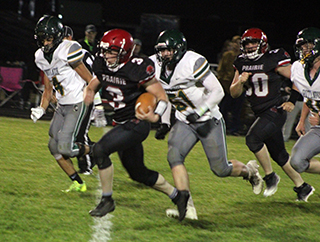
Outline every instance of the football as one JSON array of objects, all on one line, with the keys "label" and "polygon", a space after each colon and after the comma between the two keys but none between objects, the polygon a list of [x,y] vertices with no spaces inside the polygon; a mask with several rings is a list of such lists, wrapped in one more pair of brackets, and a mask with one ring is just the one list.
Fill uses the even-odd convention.
[{"label": "football", "polygon": [[147,92],[142,94],[138,97],[138,98],[136,102],[135,108],[135,112],[138,113],[140,113],[140,110],[144,110],[142,111],[146,113],[148,112],[148,106],[151,106],[153,110],[155,109],[156,105],[156,97],[153,95]]}]

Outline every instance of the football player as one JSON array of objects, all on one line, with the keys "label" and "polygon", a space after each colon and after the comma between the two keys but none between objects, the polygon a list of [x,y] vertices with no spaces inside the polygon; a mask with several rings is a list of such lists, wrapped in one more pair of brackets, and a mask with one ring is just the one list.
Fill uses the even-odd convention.
[{"label": "football player", "polygon": [[[302,30],[298,33],[295,45],[296,53],[298,60],[293,63],[291,70],[291,79],[293,83],[297,88],[304,98],[304,105],[301,112],[300,120],[296,128],[297,133],[300,137],[292,149],[292,155],[290,159],[290,163],[295,170],[300,173],[305,172],[319,174],[320,172],[320,162],[311,158],[320,153],[320,149],[319,145],[320,139],[320,121],[319,117],[320,105],[320,78],[319,74],[320,70],[320,29],[311,27]],[[310,130],[306,133],[305,130],[305,121],[309,113],[311,114],[309,117],[309,121],[312,126]]]},{"label": "football player", "polygon": [[[90,139],[88,135],[91,120],[94,119],[95,125],[97,127],[103,127],[107,125],[106,119],[104,114],[104,110],[99,92],[97,92],[95,96],[94,102],[94,106],[90,105],[81,125],[79,132],[77,136],[77,141],[88,145],[92,145],[94,143]],[[95,165],[92,159],[89,154],[81,157],[77,157],[78,161],[79,173],[86,175],[92,174],[92,169]],[[83,62],[92,75],[92,67],[94,58],[87,49],[82,49],[83,54],[84,52]],[[73,40],[73,32],[72,28],[68,26],[64,26],[65,30],[65,35],[64,39]]]},{"label": "football player", "polygon": [[265,173],[264,181],[266,182],[266,188],[264,191],[264,197],[272,196],[277,190],[280,177],[274,172],[271,164],[270,157],[280,166],[295,184],[294,190],[297,194],[298,200],[307,201],[308,197],[313,193],[313,187],[303,181],[300,175],[293,169],[288,161],[289,155],[285,148],[282,132],[282,127],[286,120],[286,111],[292,111],[295,102],[300,94],[293,90],[287,103],[283,101],[280,91],[282,81],[281,76],[290,78],[291,59],[289,55],[285,50],[281,48],[273,50],[269,50],[267,35],[261,29],[255,28],[250,28],[243,33],[241,40],[241,50],[242,54],[235,60],[234,65],[236,70],[233,81],[230,88],[231,95],[235,98],[241,95],[245,89],[247,98],[255,115],[256,119],[250,128],[246,136],[246,143],[248,147],[254,154],[260,163]]},{"label": "football player", "polygon": [[[187,50],[187,42],[183,34],[177,30],[166,30],[160,33],[155,46],[155,50],[156,54],[150,57],[156,65],[156,72],[159,79],[169,98],[170,102],[175,108],[175,113],[176,121],[170,131],[168,141],[168,152],[167,157],[177,189],[190,191],[189,177],[184,163],[186,157],[192,148],[200,141],[206,154],[212,172],[219,177],[242,177],[247,180],[249,180],[252,185],[254,193],[259,194],[262,189],[263,181],[258,171],[258,166],[256,161],[251,161],[246,165],[239,161],[235,160],[228,160],[225,131],[225,124],[221,113],[220,113],[218,105],[224,95],[223,89],[220,83],[213,73],[211,72],[206,58],[196,52]],[[191,200],[187,209],[190,213],[187,217],[193,219],[197,218],[196,211]]]},{"label": "football player", "polygon": [[[101,138],[93,147],[93,153],[95,161],[99,169],[99,173],[102,189],[102,197],[100,202],[97,207],[89,212],[91,216],[101,217],[111,212],[115,209],[115,204],[112,197],[113,191],[113,166],[110,156],[113,152],[118,152],[122,164],[129,174],[131,179],[151,187],[168,195],[177,206],[180,213],[180,221],[184,218],[186,210],[186,206],[189,196],[188,191],[179,191],[167,182],[162,175],[155,171],[149,169],[145,166],[142,142],[147,138],[150,130],[150,122],[157,122],[159,118],[164,112],[167,106],[167,97],[161,85],[155,78],[155,70],[153,62],[146,57],[132,57],[135,46],[131,34],[124,30],[120,29],[113,29],[105,32],[100,42],[100,50],[94,61],[93,70],[96,75],[85,89],[85,104],[90,105],[93,101],[94,95],[102,87],[101,97],[107,101],[114,109],[113,124],[114,127]],[[141,94],[147,91],[157,97],[157,105],[154,111],[149,107],[148,113],[135,114],[135,105],[136,101]]]},{"label": "football player", "polygon": [[35,122],[43,116],[50,102],[54,89],[58,104],[54,115],[50,125],[49,135],[50,137],[48,146],[51,153],[57,161],[60,166],[70,178],[73,182],[69,189],[64,192],[74,191],[85,192],[87,188],[85,183],[80,177],[73,166],[72,162],[70,158],[73,157],[87,155],[90,151],[90,147],[79,143],[74,143],[86,111],[86,107],[83,103],[83,90],[87,82],[91,80],[92,76],[82,61],[83,55],[81,46],[76,41],[63,40],[64,36],[64,27],[61,21],[57,17],[45,15],[37,23],[35,29],[35,38],[39,47],[35,54],[35,62],[38,68],[44,72],[44,91],[42,95],[40,106],[31,109],[31,119]]}]

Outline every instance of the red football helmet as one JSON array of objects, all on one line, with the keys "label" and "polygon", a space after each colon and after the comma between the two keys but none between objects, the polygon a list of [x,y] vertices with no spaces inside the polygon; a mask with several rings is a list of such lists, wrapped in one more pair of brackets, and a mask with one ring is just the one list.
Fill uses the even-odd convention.
[{"label": "red football helmet", "polygon": [[[108,67],[113,68],[117,67],[118,65],[122,63],[126,63],[132,55],[133,53],[134,48],[134,44],[133,39],[130,33],[124,30],[120,29],[113,29],[104,33],[104,34],[100,42],[100,49],[101,53],[105,59],[108,66]],[[110,64],[105,57],[105,53],[106,51],[110,51],[113,50],[118,51],[117,60],[115,63]]]},{"label": "red football helmet", "polygon": [[[254,59],[268,50],[268,39],[266,35],[261,29],[257,28],[251,28],[246,30],[243,34],[241,38],[240,48],[242,52],[246,57],[250,59]],[[256,50],[252,52],[246,52],[245,48],[246,44],[251,43],[259,43],[257,50]]]}]

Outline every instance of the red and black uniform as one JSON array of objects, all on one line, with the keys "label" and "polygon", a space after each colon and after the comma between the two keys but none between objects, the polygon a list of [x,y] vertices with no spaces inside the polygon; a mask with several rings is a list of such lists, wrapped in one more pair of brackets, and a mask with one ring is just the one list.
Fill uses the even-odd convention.
[{"label": "red and black uniform", "polygon": [[248,59],[241,55],[234,61],[234,66],[238,71],[240,75],[244,72],[252,73],[245,85],[247,98],[256,117],[256,120],[250,128],[246,136],[246,142],[249,149],[255,153],[259,151],[265,143],[272,158],[282,167],[287,161],[289,156],[285,148],[282,132],[282,127],[286,120],[286,113],[280,106],[283,102],[280,90],[283,80],[281,75],[277,73],[277,68],[283,66],[290,64],[291,60],[289,54],[282,48],[267,52],[255,59]]},{"label": "red and black uniform", "polygon": [[112,69],[107,66],[105,60],[99,56],[94,60],[93,70],[97,77],[101,83],[101,96],[102,100],[107,101],[114,109],[115,114],[113,115],[114,127],[97,142],[94,147],[94,158],[100,169],[108,168],[111,164],[109,155],[117,151],[123,165],[126,169],[132,179],[145,184],[149,186],[153,186],[158,178],[158,173],[154,171],[147,169],[144,164],[142,142],[147,138],[150,131],[150,123],[136,119],[135,114],[135,105],[137,98],[146,90],[140,85],[153,79],[155,75],[154,63],[148,58],[131,58],[126,64],[121,64],[117,67]]}]

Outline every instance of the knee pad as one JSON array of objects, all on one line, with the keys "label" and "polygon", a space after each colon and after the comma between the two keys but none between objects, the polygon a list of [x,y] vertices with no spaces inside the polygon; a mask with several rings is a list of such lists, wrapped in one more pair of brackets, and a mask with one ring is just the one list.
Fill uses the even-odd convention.
[{"label": "knee pad", "polygon": [[109,156],[111,154],[105,153],[103,149],[99,143],[97,143],[92,146],[93,151],[93,159],[94,161],[97,165],[99,169],[103,169],[107,168],[112,165],[112,163],[109,157]]},{"label": "knee pad", "polygon": [[262,148],[264,144],[263,142],[257,135],[253,134],[248,134],[246,137],[246,144],[250,151],[253,151],[251,152],[255,153],[262,149]]},{"label": "knee pad", "polygon": [[224,161],[215,161],[213,165],[210,165],[210,168],[211,170],[216,176],[221,177],[226,177],[230,176],[230,175],[232,171],[233,167],[231,162],[228,162],[228,166],[223,166],[223,167],[219,164],[223,164],[226,162]]},{"label": "knee pad", "polygon": [[293,168],[293,169],[299,173],[305,172],[309,167],[310,165],[309,160],[303,158],[295,154],[293,154],[290,159],[290,164]]},{"label": "knee pad", "polygon": [[168,153],[167,155],[167,159],[170,166],[170,168],[172,168],[177,165],[183,164],[184,158],[185,157],[182,157],[178,149],[174,147],[169,147]]},{"label": "knee pad", "polygon": [[61,153],[58,152],[57,143],[51,136],[48,143],[48,147],[52,155],[54,156]]},{"label": "knee pad", "polygon": [[287,151],[286,150],[282,150],[281,152],[275,155],[276,154],[271,154],[271,158],[281,167],[285,165],[287,162],[289,158],[289,155]]},{"label": "knee pad", "polygon": [[65,156],[70,157],[74,157],[75,155],[71,150],[71,144],[66,142],[58,142],[57,146],[58,150],[59,153]]},{"label": "knee pad", "polygon": [[159,175],[158,172],[153,171],[146,168],[142,171],[139,171],[139,173],[135,172],[128,171],[131,179],[140,183],[142,183],[146,185],[151,187],[155,184],[157,180]]}]

